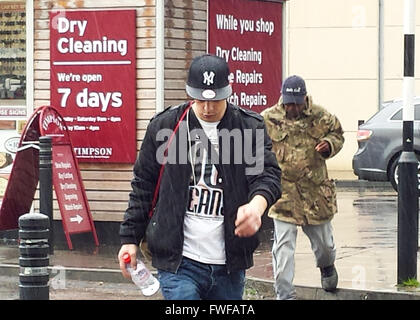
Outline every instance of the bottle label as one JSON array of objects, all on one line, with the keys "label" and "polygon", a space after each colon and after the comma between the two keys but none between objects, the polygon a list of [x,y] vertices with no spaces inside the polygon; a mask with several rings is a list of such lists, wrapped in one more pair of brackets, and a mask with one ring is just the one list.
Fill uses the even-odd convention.
[{"label": "bottle label", "polygon": [[146,280],[148,276],[148,270],[143,266],[139,265],[137,269],[135,270],[133,274],[142,282]]}]

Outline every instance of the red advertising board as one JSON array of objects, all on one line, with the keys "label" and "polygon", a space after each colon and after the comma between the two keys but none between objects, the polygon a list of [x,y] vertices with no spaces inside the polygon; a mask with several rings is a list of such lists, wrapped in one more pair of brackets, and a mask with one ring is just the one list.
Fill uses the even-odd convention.
[{"label": "red advertising board", "polygon": [[0,230],[18,229],[18,220],[21,215],[30,212],[31,207],[39,179],[39,147],[38,143],[39,137],[39,121],[40,109],[36,110],[28,121],[24,129],[19,142],[12,169],[1,205],[0,212]]},{"label": "red advertising board", "polygon": [[23,131],[9,181],[0,210],[0,230],[4,230],[17,228],[19,216],[29,212],[32,204],[39,178],[39,150],[38,141],[40,136],[52,136],[52,168],[53,184],[62,219],[63,229],[70,249],[73,249],[70,237],[71,234],[88,232],[92,232],[95,244],[99,244],[80,173],[65,121],[53,107],[44,106],[37,109],[29,120]]},{"label": "red advertising board", "polygon": [[136,156],[136,29],[135,10],[67,11],[51,11],[50,16],[51,104],[57,107],[67,124],[76,157],[81,162],[122,163],[134,163]]},{"label": "red advertising board", "polygon": [[282,3],[276,2],[244,0],[210,0],[208,4],[208,52],[226,59],[230,68],[233,93],[228,101],[239,106],[260,112],[276,103],[279,99],[282,77]]},{"label": "red advertising board", "polygon": [[42,136],[52,136],[52,168],[53,184],[60,210],[65,235],[70,249],[72,249],[70,234],[88,232],[92,231],[96,243],[98,246],[98,241],[96,233],[80,173],[70,139],[66,124],[64,120],[61,116],[54,108],[47,107],[42,110],[40,117],[40,132]]},{"label": "red advertising board", "polygon": [[70,233],[79,233],[91,231],[89,213],[83,192],[75,162],[72,155],[71,145],[57,145],[53,147],[53,184],[56,191],[56,195],[63,221],[67,226],[65,229]]}]

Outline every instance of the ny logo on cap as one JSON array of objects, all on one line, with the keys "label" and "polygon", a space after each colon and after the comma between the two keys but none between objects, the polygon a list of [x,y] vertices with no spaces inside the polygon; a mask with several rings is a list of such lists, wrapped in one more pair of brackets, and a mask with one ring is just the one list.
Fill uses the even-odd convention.
[{"label": "ny logo on cap", "polygon": [[212,70],[209,75],[208,71],[207,70],[206,72],[203,73],[203,77],[204,77],[203,83],[207,85],[208,86],[214,83],[214,78],[215,74]]}]

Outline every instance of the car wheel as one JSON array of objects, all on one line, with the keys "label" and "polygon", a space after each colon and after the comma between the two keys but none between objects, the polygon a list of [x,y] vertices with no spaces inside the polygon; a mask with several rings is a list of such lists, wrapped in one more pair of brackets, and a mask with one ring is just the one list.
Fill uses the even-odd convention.
[{"label": "car wheel", "polygon": [[[398,165],[399,157],[397,157],[393,162],[390,169],[389,179],[394,190],[398,192]],[[420,155],[418,154],[416,154],[416,156],[419,162],[418,167],[417,175],[419,183],[418,187],[419,189],[419,196],[420,194]]]}]

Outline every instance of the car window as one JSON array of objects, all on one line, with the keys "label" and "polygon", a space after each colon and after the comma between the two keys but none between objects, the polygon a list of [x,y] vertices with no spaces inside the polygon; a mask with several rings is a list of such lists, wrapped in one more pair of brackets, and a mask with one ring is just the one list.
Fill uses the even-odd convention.
[{"label": "car window", "polygon": [[391,118],[391,120],[402,120],[402,109],[399,109]]},{"label": "car window", "polygon": [[[415,113],[414,118],[416,121],[420,121],[420,104],[418,104],[414,106]],[[402,116],[403,112],[402,108],[395,113],[394,114],[391,118],[391,120],[402,120]]]},{"label": "car window", "polygon": [[418,104],[414,106],[415,108],[415,113],[414,118],[417,122],[418,121],[420,120],[420,104]]}]

